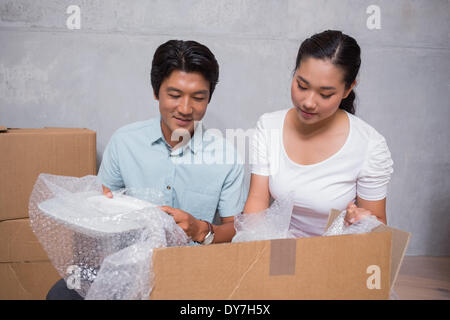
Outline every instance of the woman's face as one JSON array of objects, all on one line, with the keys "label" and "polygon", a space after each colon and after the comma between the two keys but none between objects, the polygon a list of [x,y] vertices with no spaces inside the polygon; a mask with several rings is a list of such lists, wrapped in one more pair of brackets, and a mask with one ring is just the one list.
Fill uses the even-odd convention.
[{"label": "woman's face", "polygon": [[313,58],[305,58],[300,64],[294,75],[291,88],[291,96],[293,104],[296,108],[297,114],[299,119],[302,123],[309,124],[317,123],[335,114],[338,109],[342,99],[346,98],[355,84],[355,81],[348,90],[345,87],[343,70],[335,66],[328,60],[324,60]]}]

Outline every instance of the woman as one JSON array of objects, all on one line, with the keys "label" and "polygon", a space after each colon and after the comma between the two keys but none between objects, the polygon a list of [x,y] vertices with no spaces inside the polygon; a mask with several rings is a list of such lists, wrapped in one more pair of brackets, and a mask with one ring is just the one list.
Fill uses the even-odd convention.
[{"label": "woman", "polygon": [[262,115],[258,121],[251,145],[252,159],[252,173],[249,194],[243,213],[260,212],[269,206],[270,195],[275,199],[292,191],[294,195],[294,208],[292,214],[290,229],[296,237],[302,237],[322,235],[325,229],[330,209],[348,210],[345,220],[347,225],[354,223],[366,215],[373,215],[386,224],[386,201],[387,185],[393,172],[391,156],[384,137],[368,124],[355,116],[355,94],[353,90],[360,65],[360,48],[355,40],[339,31],[328,30],[306,39],[299,48],[291,89],[292,108]]}]

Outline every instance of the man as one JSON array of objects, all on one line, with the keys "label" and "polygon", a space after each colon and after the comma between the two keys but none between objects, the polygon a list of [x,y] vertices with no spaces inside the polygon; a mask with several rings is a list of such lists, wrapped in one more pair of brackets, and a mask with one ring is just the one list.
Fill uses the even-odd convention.
[{"label": "man", "polygon": [[[175,221],[195,243],[206,245],[212,243],[231,241],[235,233],[233,221],[236,214],[242,212],[246,198],[244,187],[244,167],[236,161],[224,161],[225,157],[236,160],[236,151],[220,137],[209,137],[199,122],[204,116],[218,80],[219,66],[212,52],[205,46],[194,41],[170,40],[159,47],[155,52],[152,63],[151,80],[154,96],[159,103],[160,117],[127,125],[115,132],[105,150],[98,176],[103,185],[103,191],[106,196],[112,197],[112,191],[125,187],[155,189],[163,192],[164,204],[161,209],[173,217]],[[62,298],[61,288],[64,284],[61,279],[50,292],[47,299]],[[212,224],[217,209],[223,224],[217,225]],[[220,160],[215,162],[202,161],[206,158]]]}]

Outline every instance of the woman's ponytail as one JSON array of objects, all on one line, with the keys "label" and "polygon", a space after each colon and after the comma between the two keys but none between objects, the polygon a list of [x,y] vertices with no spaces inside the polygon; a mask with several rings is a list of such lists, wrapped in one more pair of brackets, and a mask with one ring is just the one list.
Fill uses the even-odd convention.
[{"label": "woman's ponytail", "polygon": [[355,114],[355,109],[354,102],[356,98],[356,95],[353,89],[351,91],[347,97],[340,102],[339,108],[344,110],[352,114]]}]

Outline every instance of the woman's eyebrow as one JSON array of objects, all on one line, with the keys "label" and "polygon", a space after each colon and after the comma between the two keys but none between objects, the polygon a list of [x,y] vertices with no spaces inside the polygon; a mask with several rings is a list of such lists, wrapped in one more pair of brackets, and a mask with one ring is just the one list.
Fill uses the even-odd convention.
[{"label": "woman's eyebrow", "polygon": [[309,84],[309,82],[305,79],[302,77],[298,75],[297,78],[297,79],[302,81],[305,82],[308,86]]},{"label": "woman's eyebrow", "polygon": [[320,89],[325,90],[334,90],[337,88],[330,86],[323,86],[321,87],[320,88]]},{"label": "woman's eyebrow", "polygon": [[[320,89],[323,90],[336,90],[336,88],[331,86],[321,86]],[[307,85],[311,85],[310,84],[307,80],[302,77],[298,75],[297,78],[297,79],[302,81],[306,83]]]}]

